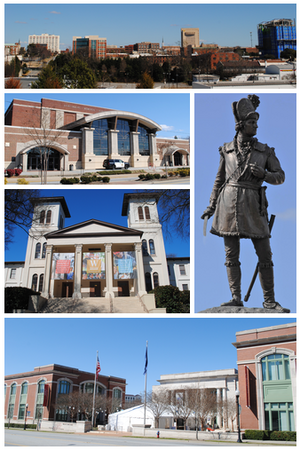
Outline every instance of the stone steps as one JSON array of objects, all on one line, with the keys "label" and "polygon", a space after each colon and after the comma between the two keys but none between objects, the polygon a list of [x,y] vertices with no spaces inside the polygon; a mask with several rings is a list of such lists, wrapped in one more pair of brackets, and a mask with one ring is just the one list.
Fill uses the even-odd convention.
[{"label": "stone steps", "polygon": [[84,298],[75,300],[71,298],[60,298],[48,299],[44,307],[41,311],[41,313],[116,313],[146,313],[146,311],[138,297],[118,297],[111,299],[100,297],[95,297],[91,298]]}]

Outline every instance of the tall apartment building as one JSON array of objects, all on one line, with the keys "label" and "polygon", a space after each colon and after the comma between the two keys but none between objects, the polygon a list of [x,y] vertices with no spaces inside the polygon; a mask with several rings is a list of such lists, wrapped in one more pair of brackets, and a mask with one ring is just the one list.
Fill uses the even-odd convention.
[{"label": "tall apartment building", "polygon": [[257,30],[258,32],[258,45],[259,49],[263,56],[268,54],[272,54],[276,58],[280,58],[280,54],[283,50],[287,49],[291,49],[296,50],[296,29],[295,25],[291,19],[276,19],[271,21],[258,24]]},{"label": "tall apartment building", "polygon": [[72,53],[75,54],[78,52],[84,51],[88,52],[88,56],[94,58],[101,59],[106,57],[107,43],[106,38],[101,38],[95,35],[82,37],[74,36],[73,39],[73,48]]},{"label": "tall apartment building", "polygon": [[55,52],[60,53],[60,36],[45,34],[41,34],[43,35],[30,35],[28,39],[28,44],[36,44],[47,45],[47,49],[52,52]]},{"label": "tall apartment building", "polygon": [[199,47],[199,28],[182,28],[181,31],[181,47],[186,47],[190,45],[190,46],[195,47]]}]

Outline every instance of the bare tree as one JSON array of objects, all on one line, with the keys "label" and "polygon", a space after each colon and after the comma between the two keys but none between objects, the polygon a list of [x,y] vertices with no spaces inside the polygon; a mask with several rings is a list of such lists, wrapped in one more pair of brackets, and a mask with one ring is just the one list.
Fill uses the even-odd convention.
[{"label": "bare tree", "polygon": [[196,388],[191,390],[191,394],[192,401],[191,399],[192,406],[195,416],[196,421],[201,424],[201,429],[203,430],[209,418],[212,419],[215,417],[218,411],[218,404],[216,394],[216,392],[209,389],[201,388]]},{"label": "bare tree", "polygon": [[155,427],[158,428],[159,426],[159,420],[162,415],[166,412],[168,411],[169,401],[169,391],[168,391],[164,389],[160,389],[160,390],[149,392],[147,395],[147,406],[152,412],[154,416],[155,420]]},{"label": "bare tree", "polygon": [[189,389],[184,388],[180,390],[169,391],[169,402],[168,409],[173,416],[176,423],[176,428],[178,428],[178,422],[180,418],[183,422],[183,426],[185,429],[187,419],[192,415],[193,409],[194,404],[193,403],[191,394]]},{"label": "bare tree", "polygon": [[231,427],[233,432],[234,430],[234,422],[236,419],[237,409],[236,405],[236,401],[233,397],[228,399],[224,399],[222,402],[221,407],[224,420],[225,427],[229,429],[229,420],[231,423]]}]

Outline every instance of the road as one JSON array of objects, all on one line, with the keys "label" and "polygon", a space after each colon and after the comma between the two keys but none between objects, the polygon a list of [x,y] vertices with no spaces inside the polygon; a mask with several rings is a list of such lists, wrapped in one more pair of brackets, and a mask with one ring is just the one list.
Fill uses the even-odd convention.
[{"label": "road", "polygon": [[[127,446],[131,447],[152,446],[156,447],[159,446],[175,447],[190,446],[215,446],[217,442],[203,441],[193,441],[183,440],[148,438],[141,438],[125,437],[120,434],[120,437],[116,436],[104,436],[100,434],[92,434],[88,433],[84,434],[74,434],[47,432],[42,432],[18,430],[5,430],[5,446],[105,446],[109,447],[116,446]],[[229,446],[240,445],[234,442],[218,442],[217,445]]]}]

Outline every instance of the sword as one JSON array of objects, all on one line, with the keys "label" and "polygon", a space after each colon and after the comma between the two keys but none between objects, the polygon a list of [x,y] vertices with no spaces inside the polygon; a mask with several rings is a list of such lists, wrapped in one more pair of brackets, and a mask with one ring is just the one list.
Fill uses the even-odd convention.
[{"label": "sword", "polygon": [[[258,274],[259,264],[260,263],[257,263],[252,279],[244,300],[246,302],[248,301],[253,287]],[[270,233],[271,233],[275,219],[275,215],[271,215],[271,217],[269,223],[269,229]]]},{"label": "sword", "polygon": [[207,224],[208,220],[208,216],[207,214],[204,218],[203,231],[203,236],[206,236]]}]

